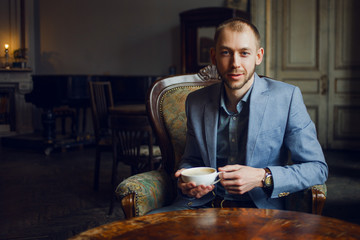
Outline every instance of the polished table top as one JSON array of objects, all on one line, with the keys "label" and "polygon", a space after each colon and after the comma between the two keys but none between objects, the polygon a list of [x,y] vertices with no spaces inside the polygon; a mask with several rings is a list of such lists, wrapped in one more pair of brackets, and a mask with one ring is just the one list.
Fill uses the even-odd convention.
[{"label": "polished table top", "polygon": [[332,239],[360,239],[360,225],[349,223],[338,219],[305,213],[279,210],[234,208],[214,209],[209,209],[189,210],[169,212],[143,216],[128,220],[118,221],[91,229],[76,236],[70,239],[177,239],[190,239],[203,240],[220,239],[224,240],[239,239]]},{"label": "polished table top", "polygon": [[119,105],[112,107],[109,108],[109,113],[112,115],[122,114],[137,115],[146,115],[147,113],[145,104],[127,104],[125,105]]}]

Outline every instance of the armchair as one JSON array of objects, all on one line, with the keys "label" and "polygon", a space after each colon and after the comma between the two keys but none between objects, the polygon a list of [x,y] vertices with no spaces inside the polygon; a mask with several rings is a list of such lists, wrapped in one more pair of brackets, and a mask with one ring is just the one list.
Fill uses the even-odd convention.
[{"label": "armchair", "polygon": [[[180,75],[161,79],[155,82],[149,91],[147,101],[147,109],[150,120],[158,139],[163,161],[163,166],[161,170],[147,172],[132,176],[120,183],[116,189],[116,195],[120,202],[125,214],[126,218],[141,216],[153,209],[165,206],[171,203],[176,196],[176,182],[173,176],[174,172],[177,168],[185,147],[186,127],[185,101],[188,94],[193,91],[215,83],[219,81],[217,72],[215,66],[208,66],[200,70],[197,74]],[[287,197],[289,198],[288,208],[292,210],[304,211],[319,214],[321,213],[326,197],[326,185],[318,185]]]}]

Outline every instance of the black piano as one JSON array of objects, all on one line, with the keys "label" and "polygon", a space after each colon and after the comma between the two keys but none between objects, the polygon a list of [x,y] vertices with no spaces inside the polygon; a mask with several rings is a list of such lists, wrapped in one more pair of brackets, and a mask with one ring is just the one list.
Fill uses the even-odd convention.
[{"label": "black piano", "polygon": [[107,81],[111,82],[114,100],[115,105],[120,104],[144,103],[148,89],[155,80],[159,78],[159,76],[123,76],[101,75],[32,75],[33,85],[33,91],[30,93],[25,95],[25,100],[40,108],[51,108],[66,105],[73,107],[79,107],[90,106],[90,99],[88,87],[88,81]]},{"label": "black piano", "polygon": [[[79,120],[80,110],[85,111],[90,106],[89,102],[88,81],[90,80],[90,76],[84,75],[32,75],[33,85],[33,91],[30,93],[25,95],[25,101],[33,104],[37,107],[43,109],[42,117],[43,129],[43,137],[46,144],[53,144],[56,139],[56,126],[55,128],[56,115],[61,110],[53,111],[62,106],[66,106],[70,109],[66,110],[64,109],[61,114],[65,117],[66,116],[72,117],[73,124],[72,129],[72,138],[79,138],[80,134],[80,118]],[[83,119],[83,124],[85,124]]]},{"label": "black piano", "polygon": [[[25,96],[26,102],[32,103],[37,107],[42,109],[42,116],[43,132],[41,137],[41,141],[45,147],[45,153],[50,153],[48,152],[57,147],[66,147],[78,144],[85,144],[81,139],[92,139],[87,136],[81,136],[85,127],[86,123],[89,119],[85,118],[86,114],[82,113],[83,119],[79,119],[80,111],[87,111],[90,106],[90,98],[88,86],[88,81],[110,81],[112,85],[113,95],[115,105],[122,104],[128,104],[145,103],[148,89],[151,85],[160,76],[124,76],[102,75],[32,75],[33,85],[33,91]],[[59,107],[66,106],[74,111],[75,115],[74,119],[75,125],[70,139],[65,140],[58,140],[56,125],[56,113]],[[1,141],[4,143],[4,139]]]},{"label": "black piano", "polygon": [[25,101],[32,103],[37,107],[42,108],[51,108],[60,106],[64,105],[79,106],[85,106],[89,104],[89,94],[87,85],[90,78],[90,76],[82,75],[32,75],[33,85],[33,91],[30,93],[25,95]]}]

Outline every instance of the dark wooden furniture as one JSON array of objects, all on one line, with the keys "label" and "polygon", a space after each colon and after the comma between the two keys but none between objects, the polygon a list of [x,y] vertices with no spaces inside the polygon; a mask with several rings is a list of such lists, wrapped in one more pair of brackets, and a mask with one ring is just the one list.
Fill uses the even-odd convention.
[{"label": "dark wooden furniture", "polygon": [[[43,127],[43,133],[44,141],[50,144],[54,143],[56,139],[55,117],[54,108],[62,106],[67,106],[70,108],[75,109],[76,113],[76,134],[75,138],[82,133],[79,132],[80,126],[80,121],[79,117],[81,109],[86,109],[89,105],[89,95],[87,83],[90,77],[86,75],[33,75],[32,79],[33,81],[33,90],[31,93],[25,94],[25,100],[33,104],[37,107],[43,109],[42,119]],[[82,125],[87,124],[83,122],[87,119],[83,118],[82,121]],[[84,117],[87,114],[83,114]]]},{"label": "dark wooden furniture", "polygon": [[121,115],[121,114],[136,115],[143,115],[147,116],[146,104],[124,104],[122,105],[117,105],[109,108],[109,113],[114,116]]},{"label": "dark wooden furniture", "polygon": [[[26,148],[41,150],[45,149],[45,153],[49,153],[53,150],[59,148],[64,149],[69,147],[86,145],[94,143],[94,139],[91,133],[85,132],[86,126],[86,114],[81,114],[81,111],[89,111],[90,103],[90,99],[88,83],[90,81],[110,82],[112,85],[114,105],[125,104],[144,104],[148,88],[159,76],[140,75],[136,76],[117,75],[32,75],[33,89],[31,93],[25,94],[25,100],[42,109],[43,129],[42,134],[36,131],[32,133],[15,136],[11,136],[2,138],[2,145],[9,147]],[[75,121],[75,129],[77,134],[70,136],[56,136],[56,115],[64,117],[63,111],[59,114],[54,113],[55,108],[66,106],[71,110],[72,109],[76,112]],[[25,69],[19,70],[10,70],[19,72],[30,71]],[[84,118],[80,119],[81,115]]]},{"label": "dark wooden furniture", "polygon": [[[54,141],[56,137],[55,128],[55,121],[54,108],[62,106],[68,106],[77,110],[77,114],[80,109],[85,109],[90,106],[90,98],[88,86],[88,81],[105,82],[111,82],[113,93],[114,104],[129,104],[134,103],[141,104],[145,103],[146,94],[149,87],[157,78],[156,76],[114,76],[92,75],[33,75],[33,90],[31,93],[25,94],[26,101],[31,103],[38,107],[43,109],[43,124],[44,130],[43,132],[44,140],[50,142]],[[80,119],[77,119],[77,124],[76,128],[79,129]],[[82,119],[83,126],[85,119]]]},{"label": "dark wooden furniture", "polygon": [[[110,123],[110,127],[112,131],[114,160],[113,167],[112,182],[114,183],[116,176],[116,169],[119,161],[131,166],[131,174],[133,175],[144,171],[153,170],[153,150],[154,140],[151,126],[147,114],[145,104],[134,104],[132,105],[121,105],[113,107],[109,109]],[[141,149],[141,147],[147,148],[145,149]],[[142,153],[141,150],[144,150]]]},{"label": "dark wooden furniture", "polygon": [[110,82],[103,82],[89,81],[89,87],[91,99],[91,107],[92,111],[94,132],[95,136],[96,152],[95,164],[94,173],[94,190],[98,190],[99,182],[99,177],[101,156],[102,152],[108,152],[112,151],[112,141],[111,134],[109,126],[109,108],[114,106],[111,84]]},{"label": "dark wooden furniture", "polygon": [[124,104],[145,104],[146,98],[147,90],[155,80],[159,78],[159,76],[132,76],[110,75],[32,75],[33,85],[33,90],[31,93],[25,94],[26,101],[31,103],[40,108],[46,109],[66,105],[73,107],[80,106],[78,107],[90,106],[90,97],[88,87],[88,81],[105,82],[110,82],[112,86],[114,103],[115,105]]},{"label": "dark wooden furniture", "polygon": [[153,75],[145,76],[141,76],[111,75],[91,75],[91,81],[106,81],[111,83],[113,92],[114,105],[142,104],[145,104],[146,100],[147,92],[152,83],[156,81],[161,76],[151,76]]},{"label": "dark wooden furniture", "polygon": [[181,29],[181,73],[197,73],[202,68],[209,64],[210,64],[209,50],[213,45],[213,35],[210,33],[202,35],[199,30],[205,28],[212,28],[215,30],[216,26],[224,21],[233,17],[239,17],[250,20],[250,13],[223,7],[211,7],[209,8],[203,8],[188,10],[180,13]]},{"label": "dark wooden furniture", "polygon": [[[117,180],[117,175],[118,163],[122,162],[131,167],[131,175],[147,171],[153,170],[155,163],[159,164],[161,161],[160,151],[155,152],[154,139],[152,128],[149,122],[145,104],[131,104],[129,105],[120,105],[109,108],[110,126],[112,132],[113,154],[112,181],[111,181],[113,190],[115,191]],[[113,209],[113,201],[115,196],[114,194],[110,205],[109,214],[111,214]]]},{"label": "dark wooden furniture", "polygon": [[72,240],[101,239],[132,239],[191,239],[200,240],[223,239],[359,239],[360,233],[360,226],[358,225],[333,218],[310,214],[297,212],[265,209],[257,209],[229,208],[227,209],[207,209],[178,211],[148,215],[124,221],[118,221],[88,230],[72,238]]}]

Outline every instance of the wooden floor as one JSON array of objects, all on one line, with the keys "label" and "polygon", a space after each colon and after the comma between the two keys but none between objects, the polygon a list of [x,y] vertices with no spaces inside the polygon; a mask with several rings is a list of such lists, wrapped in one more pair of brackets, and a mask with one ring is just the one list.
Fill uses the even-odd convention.
[{"label": "wooden floor", "polygon": [[[98,192],[92,190],[95,150],[91,148],[86,148],[82,150],[73,150],[66,152],[54,152],[48,156],[41,152],[22,151],[2,148],[0,158],[0,239],[65,239],[87,229],[124,218],[125,217],[117,204],[113,216],[108,216],[108,211],[111,194],[111,188],[110,181],[111,177],[112,157],[110,153],[105,153],[101,162],[100,187]],[[129,176],[130,168],[120,163],[119,168],[119,180]]]},{"label": "wooden floor", "polygon": [[[112,216],[107,216],[111,193],[110,179],[112,159],[111,154],[105,154],[101,164],[100,187],[98,192],[93,191],[92,186],[95,151],[92,147],[81,150],[73,150],[65,152],[54,152],[47,156],[41,152],[19,150],[0,147],[0,239],[65,239],[90,228],[124,218],[123,213],[117,204]],[[325,153],[331,172],[327,183],[328,189],[328,196],[323,215],[338,218],[360,224],[360,163],[359,152],[350,152],[330,151]],[[129,176],[130,168],[120,163],[119,170],[119,180]]]}]

